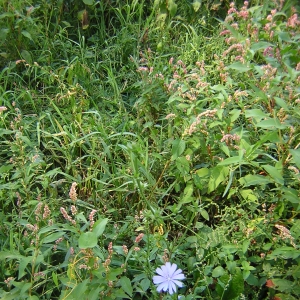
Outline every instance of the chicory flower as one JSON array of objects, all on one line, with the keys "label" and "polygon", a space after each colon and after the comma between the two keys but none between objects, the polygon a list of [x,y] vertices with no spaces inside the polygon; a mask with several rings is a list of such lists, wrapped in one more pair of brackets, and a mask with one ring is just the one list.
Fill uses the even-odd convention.
[{"label": "chicory flower", "polygon": [[157,287],[157,292],[165,291],[163,292],[168,291],[171,296],[176,291],[177,286],[182,288],[183,284],[180,280],[186,279],[181,269],[177,269],[177,265],[175,263],[173,264],[169,263],[171,262],[166,262],[166,264],[156,269],[156,273],[159,275],[153,277],[153,283],[158,286]]}]

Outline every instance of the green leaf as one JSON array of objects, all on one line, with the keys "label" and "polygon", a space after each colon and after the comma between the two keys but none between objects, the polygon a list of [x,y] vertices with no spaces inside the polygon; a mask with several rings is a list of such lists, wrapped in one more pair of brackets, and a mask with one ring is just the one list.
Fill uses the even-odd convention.
[{"label": "green leaf", "polygon": [[263,41],[262,41],[255,43],[251,44],[251,50],[256,51],[263,49],[266,49],[268,47],[273,46],[271,43]]},{"label": "green leaf", "polygon": [[286,247],[281,247],[276,249],[271,253],[267,255],[267,259],[276,259],[279,257],[285,259],[295,259],[299,257],[300,255],[300,250],[296,249],[292,247],[288,247],[284,246]]},{"label": "green leaf", "polygon": [[90,280],[89,279],[85,279],[85,280],[77,284],[76,285],[74,289],[71,292],[66,299],[80,299],[81,297],[85,298],[83,295],[87,289],[88,288],[88,284]]},{"label": "green leaf", "polygon": [[148,278],[144,278],[140,283],[140,285],[143,291],[146,292],[149,288],[151,283],[149,279]]},{"label": "green leaf", "polygon": [[24,257],[20,260],[19,265],[19,270],[18,268],[19,273],[18,274],[18,280],[22,278],[23,276],[27,274],[27,271],[26,273],[25,269],[29,263],[33,261],[33,257],[31,256],[27,257]]},{"label": "green leaf", "polygon": [[283,99],[278,97],[274,97],[276,104],[281,107],[287,111],[289,111],[289,109],[286,103]]},{"label": "green leaf", "polygon": [[175,0],[169,0],[168,3],[168,7],[167,7],[171,17],[174,17],[177,11],[177,4],[173,1]]},{"label": "green leaf", "polygon": [[261,109],[252,109],[250,110],[246,110],[245,113],[245,117],[248,118],[253,118],[257,121],[256,122],[262,121],[260,120],[268,117],[268,115],[264,113]]},{"label": "green leaf", "polygon": [[200,168],[202,169],[198,169],[196,172],[196,174],[200,177],[207,177],[209,174],[209,169],[207,168]]},{"label": "green leaf", "polygon": [[35,296],[37,295],[34,295],[30,296],[26,299],[29,300],[39,300],[39,297]]},{"label": "green leaf", "polygon": [[99,220],[94,224],[92,232],[97,236],[95,237],[98,237],[103,234],[104,231],[108,221],[108,218],[106,218],[102,220]]},{"label": "green leaf", "polygon": [[264,120],[256,124],[256,127],[266,128],[269,129],[273,129],[275,128],[280,129],[284,129],[288,127],[288,125],[284,124],[283,124],[277,119],[271,118],[273,119]]},{"label": "green leaf", "polygon": [[33,40],[31,34],[27,31],[24,30],[21,32],[23,36],[31,40],[32,42]]},{"label": "green leaf", "polygon": [[123,276],[122,278],[121,276],[120,283],[122,288],[125,293],[126,293],[131,297],[132,297],[133,289],[131,285],[131,282],[129,278],[125,276]]},{"label": "green leaf", "polygon": [[214,167],[211,172],[209,181],[208,186],[208,191],[209,193],[213,191],[218,187],[220,183],[226,180],[229,173],[229,168],[226,166],[216,166],[218,167]]},{"label": "green leaf", "polygon": [[82,0],[85,5],[93,5],[94,4],[94,0]]},{"label": "green leaf", "polygon": [[25,51],[27,50],[22,50],[21,53],[22,58],[27,62],[27,63],[32,64],[32,57],[30,53],[31,52]]},{"label": "green leaf", "polygon": [[252,68],[240,62],[236,62],[232,64],[226,67],[225,66],[225,70],[232,69],[238,71],[238,73],[246,72],[250,70]]},{"label": "green leaf", "polygon": [[224,267],[218,266],[213,270],[212,275],[212,277],[218,277],[222,276],[225,272],[226,271],[222,268]]},{"label": "green leaf", "polygon": [[56,232],[47,236],[43,239],[42,240],[43,243],[45,244],[50,243],[58,239],[66,233],[64,232]]},{"label": "green leaf", "polygon": [[236,120],[237,120],[241,113],[241,110],[235,109],[234,109],[230,111],[230,116],[231,114],[230,121],[232,123]]},{"label": "green leaf", "polygon": [[190,170],[190,164],[188,160],[187,161],[186,157],[178,157],[176,160],[176,166],[178,170],[179,170],[182,175],[189,174]]},{"label": "green leaf", "polygon": [[242,162],[242,158],[239,156],[233,156],[235,157],[230,157],[224,160],[217,164],[220,166],[226,165],[239,164]]},{"label": "green leaf", "polygon": [[5,12],[5,13],[0,14],[0,19],[7,18],[12,18],[16,15],[14,14],[9,12]]},{"label": "green leaf", "polygon": [[290,35],[288,32],[284,31],[283,31],[278,34],[278,35],[281,40],[289,43],[293,42],[293,40],[291,40]]},{"label": "green leaf", "polygon": [[201,216],[208,221],[209,221],[209,217],[208,213],[205,209],[201,209],[200,212]]},{"label": "green leaf", "polygon": [[299,192],[297,190],[290,187],[289,188],[283,187],[281,187],[282,190],[284,194],[284,199],[285,199],[290,202],[295,204],[299,204],[300,203],[300,199],[298,195]]},{"label": "green leaf", "polygon": [[186,204],[192,202],[194,200],[193,193],[194,189],[193,188],[193,184],[188,183],[185,188],[183,193],[183,197],[180,200],[180,204]]},{"label": "green leaf", "polygon": [[234,261],[227,261],[226,264],[227,268],[231,274],[234,274],[236,270],[236,262]]},{"label": "green leaf", "polygon": [[272,182],[271,180],[266,177],[259,175],[246,175],[246,176],[239,179],[239,182],[246,187],[248,186],[255,185],[264,185]]},{"label": "green leaf", "polygon": [[186,145],[184,140],[178,139],[177,139],[173,141],[172,145],[172,149],[171,151],[172,155],[171,159],[174,160],[176,159],[184,152],[185,148]]},{"label": "green leaf", "polygon": [[196,12],[200,9],[202,2],[202,0],[194,0],[192,4],[194,11]]},{"label": "green leaf", "polygon": [[57,288],[58,288],[59,284],[58,283],[58,279],[57,272],[56,274],[53,270],[52,274],[52,278],[54,283]]},{"label": "green leaf", "polygon": [[243,243],[242,248],[243,253],[245,254],[247,251],[249,247],[250,243],[250,241],[249,240],[245,240]]},{"label": "green leaf", "polygon": [[88,248],[92,248],[96,246],[97,244],[97,235],[93,232],[86,232],[82,234],[81,234],[78,240],[78,242],[79,248],[84,249]]},{"label": "green leaf", "polygon": [[240,193],[244,200],[245,199],[247,201],[253,202],[257,202],[258,200],[258,199],[254,193],[255,192],[251,189],[245,189],[243,190],[239,190]]},{"label": "green leaf", "polygon": [[[5,43],[5,39],[6,39],[8,32],[9,34],[9,29],[5,28],[1,28],[3,29],[0,29],[0,42],[1,40],[0,45],[1,45]],[[7,57],[9,56],[8,53],[4,52],[1,52],[0,54],[1,56],[6,58]]]},{"label": "green leaf", "polygon": [[279,292],[292,293],[294,286],[294,282],[284,279],[275,279],[275,278],[271,280],[275,285],[277,290],[281,291]]},{"label": "green leaf", "polygon": [[221,299],[225,300],[231,300],[236,299],[239,295],[243,293],[244,289],[244,282],[240,268],[236,268],[235,274],[231,276],[227,275],[229,274],[224,274],[223,276],[218,279],[218,283],[216,287],[217,292],[221,298]]},{"label": "green leaf", "polygon": [[268,165],[262,165],[262,166],[272,179],[274,179],[275,182],[280,184],[283,185],[284,185],[284,179],[281,174],[278,170],[278,169],[272,166]]},{"label": "green leaf", "polygon": [[258,278],[251,273],[250,273],[246,280],[247,283],[254,286],[259,286],[259,282]]},{"label": "green leaf", "polygon": [[289,149],[289,151],[293,158],[293,162],[295,163],[298,168],[300,168],[300,148],[298,149]]}]

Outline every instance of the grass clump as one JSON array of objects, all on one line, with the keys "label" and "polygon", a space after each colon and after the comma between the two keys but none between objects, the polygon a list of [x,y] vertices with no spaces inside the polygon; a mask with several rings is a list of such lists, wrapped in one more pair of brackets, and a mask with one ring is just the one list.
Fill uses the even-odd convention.
[{"label": "grass clump", "polygon": [[[144,1],[71,1],[53,2],[16,0],[2,3],[1,25],[0,120],[0,184],[1,226],[0,237],[1,299],[178,299],[299,299],[299,168],[299,102],[300,69],[299,50],[299,6],[293,1],[227,3],[223,1]],[[155,286],[160,278],[178,267],[183,284]],[[171,280],[176,280],[176,275],[169,273]]]}]

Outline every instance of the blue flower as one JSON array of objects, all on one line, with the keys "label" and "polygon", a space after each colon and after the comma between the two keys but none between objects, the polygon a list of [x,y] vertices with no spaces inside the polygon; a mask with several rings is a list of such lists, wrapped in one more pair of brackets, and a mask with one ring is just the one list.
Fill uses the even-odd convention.
[{"label": "blue flower", "polygon": [[153,276],[153,284],[158,285],[157,287],[157,291],[159,292],[163,291],[167,291],[172,295],[175,291],[176,293],[176,285],[182,288],[183,284],[180,280],[186,279],[181,269],[177,269],[177,265],[176,264],[172,264],[168,262],[160,268],[156,268],[156,273],[160,276]]}]

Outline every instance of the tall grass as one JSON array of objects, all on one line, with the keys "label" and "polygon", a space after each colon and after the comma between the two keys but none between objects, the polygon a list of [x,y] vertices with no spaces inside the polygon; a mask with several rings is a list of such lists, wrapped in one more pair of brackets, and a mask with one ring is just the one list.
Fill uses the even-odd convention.
[{"label": "tall grass", "polygon": [[[0,237],[1,299],[176,299],[280,299],[297,299],[299,295],[299,133],[299,5],[294,1],[247,2],[159,0],[153,1],[25,1],[1,2],[0,123]],[[152,280],[156,268],[168,261],[178,264],[185,275],[184,287],[171,294],[158,292]]]}]

